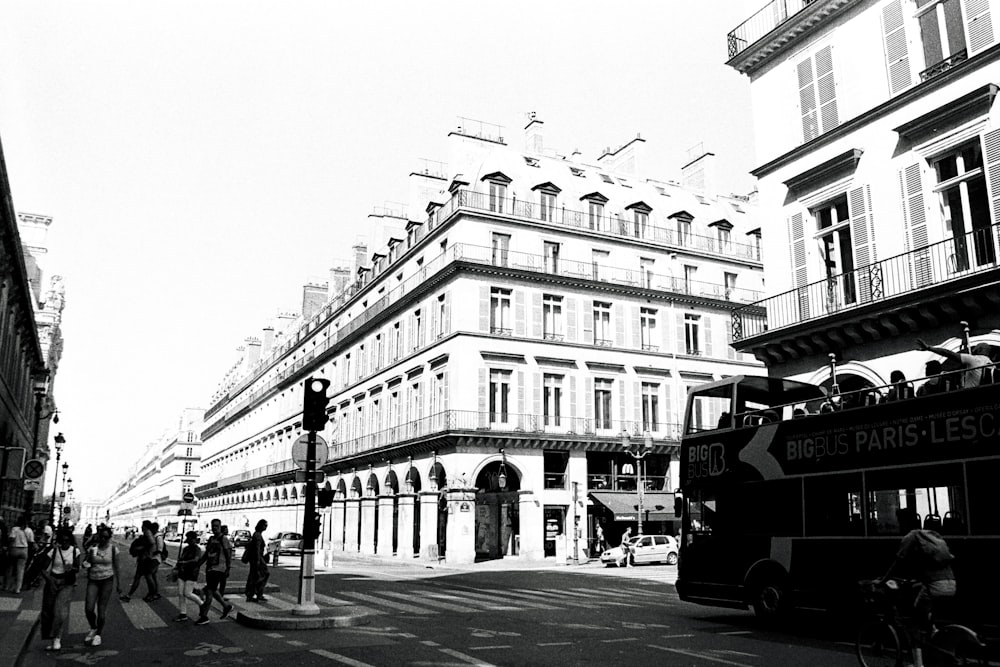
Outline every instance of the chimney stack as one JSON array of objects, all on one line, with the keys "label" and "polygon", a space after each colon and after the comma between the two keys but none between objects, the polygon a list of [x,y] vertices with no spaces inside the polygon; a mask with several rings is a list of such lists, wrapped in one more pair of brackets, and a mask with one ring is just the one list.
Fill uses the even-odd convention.
[{"label": "chimney stack", "polygon": [[343,293],[350,281],[350,269],[342,266],[338,266],[330,269],[329,289],[328,298],[331,299]]},{"label": "chimney stack", "polygon": [[252,369],[260,361],[261,347],[261,341],[255,337],[248,337],[245,341],[247,352],[247,370]]},{"label": "chimney stack", "polygon": [[303,296],[301,312],[303,319],[308,320],[323,307],[327,299],[327,292],[328,286],[325,284],[307,283],[303,288]]},{"label": "chimney stack", "polygon": [[541,154],[544,148],[544,138],[543,121],[537,119],[535,112],[529,112],[529,121],[525,128],[525,151],[530,153]]},{"label": "chimney stack", "polygon": [[353,255],[353,261],[350,275],[354,276],[358,275],[358,270],[362,267],[366,265],[367,249],[367,245],[363,243],[357,243],[352,247]]},{"label": "chimney stack", "polygon": [[263,329],[262,355],[266,355],[270,353],[273,347],[274,341],[274,328],[269,326]]},{"label": "chimney stack", "polygon": [[715,176],[715,154],[710,152],[703,152],[681,168],[681,183],[684,188],[706,195],[717,195],[717,186]]}]

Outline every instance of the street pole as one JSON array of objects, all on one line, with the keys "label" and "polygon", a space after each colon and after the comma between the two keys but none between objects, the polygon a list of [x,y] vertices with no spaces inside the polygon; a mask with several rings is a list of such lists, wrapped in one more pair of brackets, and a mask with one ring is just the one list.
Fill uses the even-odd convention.
[{"label": "street pole", "polygon": [[299,597],[297,606],[292,609],[292,615],[318,615],[320,610],[315,600],[315,537],[312,523],[315,512],[316,480],[316,431],[310,430],[308,434],[306,456],[306,474],[305,507],[302,526],[303,546],[301,559]]},{"label": "street pole", "polygon": [[52,499],[50,509],[49,523],[55,531],[54,512],[58,483],[59,462],[61,457],[61,447],[57,449],[57,456],[55,468],[53,491]]},{"label": "street pole", "polygon": [[579,560],[579,537],[580,533],[578,507],[578,482],[574,481],[572,484],[573,521],[574,538],[573,541],[573,553],[572,560],[574,564],[578,564]]},{"label": "street pole", "polygon": [[637,456],[636,459],[638,480],[637,488],[638,500],[637,504],[638,516],[638,535],[643,535],[643,496],[644,486],[642,474],[643,461],[644,455],[642,456]]}]

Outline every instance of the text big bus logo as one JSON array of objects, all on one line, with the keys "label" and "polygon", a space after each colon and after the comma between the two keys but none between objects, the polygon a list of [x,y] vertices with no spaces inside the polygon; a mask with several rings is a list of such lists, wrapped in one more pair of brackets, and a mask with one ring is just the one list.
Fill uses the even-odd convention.
[{"label": "text big bus logo", "polygon": [[725,447],[720,443],[690,445],[687,450],[687,477],[691,479],[721,476],[726,470]]}]

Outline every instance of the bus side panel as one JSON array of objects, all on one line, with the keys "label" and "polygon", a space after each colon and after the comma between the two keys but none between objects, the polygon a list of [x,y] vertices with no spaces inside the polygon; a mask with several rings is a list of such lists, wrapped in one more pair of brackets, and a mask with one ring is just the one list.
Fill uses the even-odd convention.
[{"label": "bus side panel", "polygon": [[764,536],[732,536],[700,535],[681,547],[681,557],[676,588],[682,600],[697,602],[732,603],[736,606],[745,606],[746,593],[743,587],[748,572],[754,564],[769,557],[771,538]]}]

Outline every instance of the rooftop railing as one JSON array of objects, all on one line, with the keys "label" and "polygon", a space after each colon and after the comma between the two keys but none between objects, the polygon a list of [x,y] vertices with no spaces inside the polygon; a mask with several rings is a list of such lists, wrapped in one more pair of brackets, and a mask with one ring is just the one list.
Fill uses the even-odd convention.
[{"label": "rooftop railing", "polygon": [[997,268],[997,242],[998,226],[994,225],[929,245],[794,289],[735,310],[733,314],[733,339],[738,342],[764,333],[823,318],[867,305]]},{"label": "rooftop railing", "polygon": [[734,57],[766,35],[792,16],[815,0],[773,0],[753,15],[728,34],[728,54],[730,59]]}]

